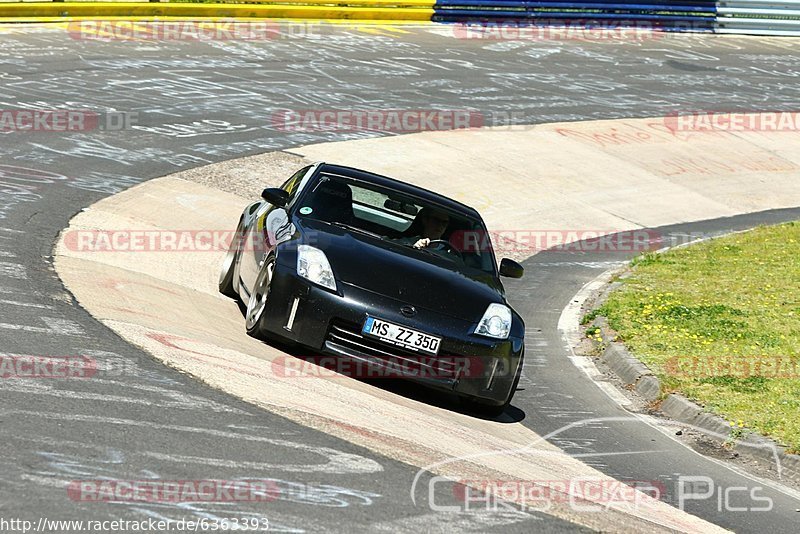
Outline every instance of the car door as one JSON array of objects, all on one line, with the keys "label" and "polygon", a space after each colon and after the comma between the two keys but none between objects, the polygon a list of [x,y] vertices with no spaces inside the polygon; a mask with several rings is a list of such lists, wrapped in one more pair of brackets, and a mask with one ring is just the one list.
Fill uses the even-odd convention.
[{"label": "car door", "polygon": [[308,166],[299,170],[280,187],[289,193],[289,202],[286,209],[277,207],[263,200],[253,217],[245,232],[240,265],[239,275],[247,291],[251,292],[263,262],[266,257],[285,236],[289,224],[288,209],[304,182],[304,178],[313,173],[314,166]]}]

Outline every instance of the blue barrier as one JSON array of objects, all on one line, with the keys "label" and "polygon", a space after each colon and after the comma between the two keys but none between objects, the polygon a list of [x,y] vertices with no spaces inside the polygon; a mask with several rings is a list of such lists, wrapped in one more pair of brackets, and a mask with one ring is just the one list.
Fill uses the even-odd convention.
[{"label": "blue barrier", "polygon": [[579,1],[549,0],[440,0],[435,3],[433,21],[441,22],[479,23],[483,22],[494,23],[504,21],[537,25],[561,25],[596,26],[608,25],[640,27],[645,24],[656,29],[706,31],[713,29],[717,13],[717,3],[713,1],[693,0],[660,1],[656,0],[583,0]]},{"label": "blue barrier", "polygon": [[634,21],[638,20],[671,22],[672,21],[696,21],[713,23],[716,17],[702,17],[679,15],[639,14],[580,13],[564,12],[545,12],[493,11],[451,9],[442,12],[436,11],[433,21],[439,22],[438,17],[447,17],[465,19],[486,18],[516,20],[514,19],[534,20],[547,18],[551,19],[580,20],[592,19],[617,21],[626,20]]},{"label": "blue barrier", "polygon": [[474,24],[485,23],[497,24],[503,22],[536,26],[586,26],[645,27],[667,31],[710,31],[721,33],[800,36],[800,0],[581,0],[577,1],[559,0],[438,0],[434,6],[433,21]]}]

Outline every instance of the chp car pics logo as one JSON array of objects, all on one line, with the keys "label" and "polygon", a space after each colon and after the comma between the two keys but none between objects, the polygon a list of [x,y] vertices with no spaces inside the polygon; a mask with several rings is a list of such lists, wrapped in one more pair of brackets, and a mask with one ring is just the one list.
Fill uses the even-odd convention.
[{"label": "chp car pics logo", "polygon": [[[634,513],[654,511],[663,503],[685,511],[694,504],[707,501],[721,513],[769,512],[774,509],[773,499],[766,494],[770,483],[749,477],[744,479],[753,482],[746,485],[725,485],[704,474],[678,474],[670,480],[618,480],[598,472],[587,471],[587,466],[575,464],[577,474],[568,477],[560,476],[565,469],[552,470],[552,475],[539,478],[521,475],[489,479],[468,474],[460,478],[436,473],[453,472],[455,465],[482,465],[480,473],[492,468],[492,458],[506,456],[525,461],[517,465],[531,465],[530,458],[549,457],[550,462],[557,458],[574,460],[621,455],[663,454],[662,450],[568,453],[554,447],[550,442],[574,429],[584,428],[603,429],[610,423],[622,424],[629,423],[647,424],[643,418],[635,416],[619,416],[586,419],[568,424],[521,447],[479,452],[450,458],[422,467],[415,476],[410,489],[411,503],[418,506],[418,498],[434,512],[451,513],[541,512],[564,507],[578,513],[600,513],[610,510]],[[709,437],[716,442],[763,451],[758,456],[769,456],[774,461],[778,479],[783,481],[783,468],[779,449],[774,443],[758,440],[735,441],[737,433],[722,434],[689,424],[680,424],[685,431]],[[426,486],[422,481],[430,472],[435,475],[428,478]]]}]

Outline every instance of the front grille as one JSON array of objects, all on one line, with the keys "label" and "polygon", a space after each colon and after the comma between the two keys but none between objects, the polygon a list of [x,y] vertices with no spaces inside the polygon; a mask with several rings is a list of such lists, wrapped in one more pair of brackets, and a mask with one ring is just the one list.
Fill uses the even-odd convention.
[{"label": "front grille", "polygon": [[353,351],[390,364],[398,365],[413,372],[417,372],[422,375],[452,380],[456,379],[459,374],[460,365],[459,361],[462,357],[454,355],[444,354],[433,356],[419,353],[385,343],[362,335],[359,325],[352,323],[336,320],[330,325],[326,340],[337,345]]}]

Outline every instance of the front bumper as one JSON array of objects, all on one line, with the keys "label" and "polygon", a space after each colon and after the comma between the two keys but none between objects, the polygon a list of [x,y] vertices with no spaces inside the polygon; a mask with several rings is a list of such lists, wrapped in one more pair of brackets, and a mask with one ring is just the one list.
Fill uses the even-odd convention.
[{"label": "front bumper", "polygon": [[[475,399],[487,404],[502,405],[511,395],[515,377],[522,363],[525,340],[513,336],[506,340],[493,340],[472,334],[475,324],[421,308],[412,319],[401,314],[400,307],[408,303],[371,292],[350,284],[338,282],[337,293],[321,288],[298,276],[292,267],[278,263],[275,268],[263,324],[271,334],[328,355],[355,360],[364,365],[356,369],[371,370],[365,378],[382,376],[406,378],[425,385]],[[361,328],[368,315],[441,337],[442,341],[437,356],[429,356],[390,345],[361,334]]]}]

